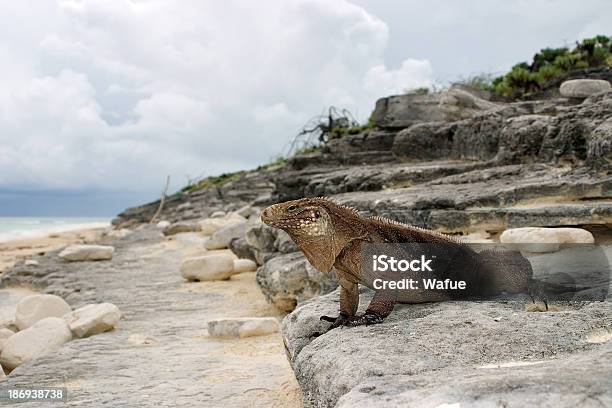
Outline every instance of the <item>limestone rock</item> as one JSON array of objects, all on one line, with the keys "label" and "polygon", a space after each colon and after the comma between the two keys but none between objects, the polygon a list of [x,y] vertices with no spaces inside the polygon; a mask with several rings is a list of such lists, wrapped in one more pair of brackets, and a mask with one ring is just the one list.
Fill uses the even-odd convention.
[{"label": "limestone rock", "polygon": [[586,98],[594,94],[612,89],[611,83],[605,80],[589,79],[572,79],[574,80],[569,80],[562,83],[559,90],[562,96],[570,98]]},{"label": "limestone rock", "polygon": [[[502,302],[446,302],[423,304],[398,305],[383,324],[327,331],[330,323],[319,321],[320,315],[337,315],[339,307],[337,292],[307,301],[282,321],[282,333],[288,356],[302,390],[306,407],[336,407],[435,407],[457,403],[463,406],[498,406],[500,401],[511,401],[508,406],[544,406],[575,407],[595,392],[603,406],[612,402],[612,389],[607,385],[612,374],[612,341],[594,347],[585,347],[585,340],[595,328],[609,327],[612,310],[609,301],[570,306],[561,313],[532,313],[524,310],[525,300],[519,299]],[[372,290],[361,290],[361,314],[371,299]],[[325,333],[314,337],[314,332]]]},{"label": "limestone rock", "polygon": [[587,143],[587,158],[593,163],[607,165],[612,165],[612,117],[611,117],[596,127],[590,137]]},{"label": "limestone rock", "polygon": [[11,370],[20,365],[48,353],[55,351],[63,344],[72,339],[72,334],[68,325],[62,318],[54,317],[48,317],[39,321],[30,327],[15,334],[6,341],[0,355],[0,363],[4,367]]},{"label": "limestone rock", "polygon": [[4,344],[8,339],[10,337],[16,333],[7,328],[0,328],[0,353],[3,348]]},{"label": "limestone rock", "polygon": [[212,235],[209,240],[205,242],[205,248],[210,249],[221,249],[228,248],[230,243],[234,239],[239,238],[244,236],[250,225],[245,221],[240,223],[235,223],[225,227],[219,230]]},{"label": "limestone rock", "polygon": [[6,379],[6,375],[1,365],[0,366],[0,380],[4,379],[5,377]]},{"label": "limestone rock", "polygon": [[212,320],[208,322],[208,331],[211,336],[216,337],[229,337],[240,338],[265,335],[275,333],[279,331],[279,324],[276,318],[268,317],[261,317],[259,318],[225,318]]},{"label": "limestone rock", "polygon": [[64,260],[73,262],[76,261],[99,261],[112,259],[114,251],[114,247],[101,245],[70,245],[57,255]]},{"label": "limestone rock", "polygon": [[164,229],[168,228],[171,224],[170,222],[166,220],[161,220],[163,221],[159,221],[156,225],[156,227],[160,229]]},{"label": "limestone rock", "polygon": [[256,207],[249,205],[242,207],[235,211],[235,213],[245,218],[250,219],[251,217],[255,217],[255,218],[259,217],[260,211],[262,210],[258,207]]},{"label": "limestone rock", "polygon": [[290,254],[280,255],[266,262],[256,273],[257,283],[267,299],[282,311],[288,312],[293,310],[297,304],[313,297],[330,292],[338,285],[334,273],[321,273],[311,266],[302,253],[292,253]]},{"label": "limestone rock", "polygon": [[200,221],[199,222],[201,229],[202,234],[207,235],[212,235],[216,232],[222,229],[227,227],[245,222],[246,218],[242,217],[242,216],[235,213],[231,213],[222,217],[212,218],[207,218]]},{"label": "limestone rock", "polygon": [[178,222],[173,224],[172,224],[164,229],[163,232],[165,236],[174,235],[179,233],[192,232],[196,232],[201,231],[201,227],[199,223],[185,222]]},{"label": "limestone rock", "polygon": [[257,265],[253,260],[247,259],[237,259],[235,260],[234,261],[234,273],[250,272],[258,270],[257,269]]},{"label": "limestone rock", "polygon": [[183,277],[188,280],[206,281],[213,280],[224,280],[230,278],[234,273],[234,257],[230,254],[207,254],[207,255],[185,259],[181,264],[180,270]]},{"label": "limestone rock", "polygon": [[594,243],[594,237],[590,232],[583,229],[575,228],[552,228],[530,227],[509,229],[503,232],[500,237],[500,242],[507,244],[519,244],[520,249],[529,252],[549,252],[558,251],[560,244],[590,244]]},{"label": "limestone rock", "polygon": [[49,317],[61,317],[72,310],[70,306],[59,296],[47,294],[37,294],[25,297],[19,301],[16,308],[15,319],[15,325],[19,330],[23,330],[31,326],[40,320]]},{"label": "limestone rock", "polygon": [[39,264],[39,262],[35,260],[26,260],[24,263],[25,266],[38,266]]},{"label": "limestone rock", "polygon": [[381,128],[398,129],[405,128],[419,122],[430,122],[444,120],[444,116],[439,107],[440,95],[432,93],[425,94],[414,94],[398,95],[382,98],[377,100],[372,117],[376,125]]},{"label": "limestone rock", "polygon": [[453,87],[441,94],[439,106],[446,119],[450,121],[460,120],[470,118],[482,111],[498,108],[498,105],[481,98],[463,89]]},{"label": "limestone rock", "polygon": [[222,218],[226,216],[226,213],[223,211],[214,211],[210,216],[210,218]]},{"label": "limestone rock", "polygon": [[200,233],[196,233],[190,232],[192,233],[180,233],[175,235],[175,240],[177,244],[181,247],[186,248],[193,247],[200,248],[204,251],[204,245],[207,240],[206,238],[201,236]]},{"label": "limestone rock", "polygon": [[80,338],[86,337],[113,329],[118,322],[121,316],[119,308],[113,304],[109,303],[101,303],[99,304],[90,304],[75,310],[63,316],[74,335]]}]

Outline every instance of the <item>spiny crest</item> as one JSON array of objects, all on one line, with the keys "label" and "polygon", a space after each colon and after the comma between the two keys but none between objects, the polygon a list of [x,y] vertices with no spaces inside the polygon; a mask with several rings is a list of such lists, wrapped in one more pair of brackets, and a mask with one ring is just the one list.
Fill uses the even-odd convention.
[{"label": "spiny crest", "polygon": [[456,237],[428,229],[407,224],[394,220],[380,216],[372,216],[367,219],[377,221],[385,225],[393,225],[429,234],[443,238],[456,243],[463,243],[459,240]]},{"label": "spiny crest", "polygon": [[342,210],[350,212],[353,216],[360,217],[360,214],[358,210],[352,207],[340,204],[324,196],[318,196],[320,197],[307,198],[301,199],[310,204],[319,205],[323,206],[329,210],[338,210],[342,211]]}]

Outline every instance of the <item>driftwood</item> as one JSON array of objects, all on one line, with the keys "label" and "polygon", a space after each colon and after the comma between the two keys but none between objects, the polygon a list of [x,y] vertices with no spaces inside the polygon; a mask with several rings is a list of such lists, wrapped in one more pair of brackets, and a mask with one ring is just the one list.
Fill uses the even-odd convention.
[{"label": "driftwood", "polygon": [[170,179],[170,175],[168,175],[166,181],[165,187],[162,193],[159,206],[149,223],[151,224],[154,223],[161,213],[162,210],[166,199],[167,193],[167,191],[169,187]]}]

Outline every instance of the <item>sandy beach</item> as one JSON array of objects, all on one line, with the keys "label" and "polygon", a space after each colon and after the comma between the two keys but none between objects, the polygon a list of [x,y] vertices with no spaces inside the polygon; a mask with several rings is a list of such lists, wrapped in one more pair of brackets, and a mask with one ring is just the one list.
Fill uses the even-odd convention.
[{"label": "sandy beach", "polygon": [[18,262],[24,261],[38,255],[43,255],[50,251],[56,250],[64,246],[75,243],[86,243],[94,240],[106,229],[101,227],[99,228],[90,228],[48,233],[37,237],[10,240],[5,242],[0,242],[0,274]]}]

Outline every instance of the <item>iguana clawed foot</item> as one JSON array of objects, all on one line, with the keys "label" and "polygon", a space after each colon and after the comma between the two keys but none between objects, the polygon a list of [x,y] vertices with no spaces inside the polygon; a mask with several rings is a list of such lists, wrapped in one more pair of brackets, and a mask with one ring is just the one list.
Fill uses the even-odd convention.
[{"label": "iguana clawed foot", "polygon": [[364,315],[358,316],[350,316],[342,311],[338,317],[325,316],[321,316],[319,320],[325,321],[333,323],[332,324],[329,330],[342,326],[353,327],[363,325],[369,325],[381,323],[383,322],[384,318],[376,313],[371,311],[366,311]]}]

